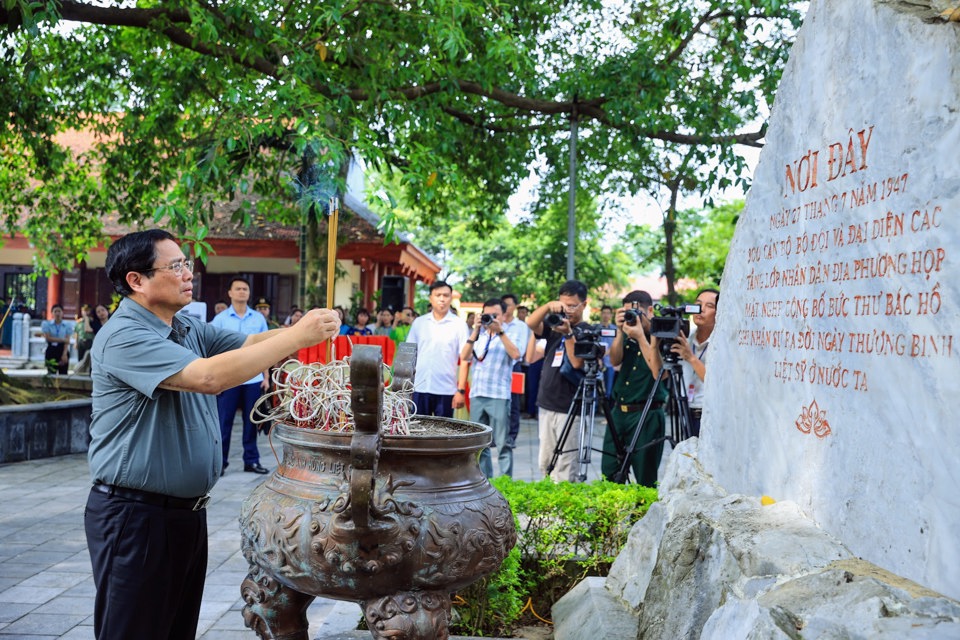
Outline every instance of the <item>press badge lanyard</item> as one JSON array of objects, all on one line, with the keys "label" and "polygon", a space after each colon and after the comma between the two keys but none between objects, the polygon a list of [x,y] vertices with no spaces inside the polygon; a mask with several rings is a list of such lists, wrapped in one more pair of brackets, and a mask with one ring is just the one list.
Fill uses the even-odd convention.
[{"label": "press badge lanyard", "polygon": [[705,344],[700,354],[696,354],[695,350],[694,353],[701,362],[703,361],[703,357],[709,346],[709,342]]},{"label": "press badge lanyard", "polygon": [[565,351],[565,341],[567,336],[565,334],[561,340],[555,352],[554,358],[551,365],[553,367],[561,367],[563,358]]}]

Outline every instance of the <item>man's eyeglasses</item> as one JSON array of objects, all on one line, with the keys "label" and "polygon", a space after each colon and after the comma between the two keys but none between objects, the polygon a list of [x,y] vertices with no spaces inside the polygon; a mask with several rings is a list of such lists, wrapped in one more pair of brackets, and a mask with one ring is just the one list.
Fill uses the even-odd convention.
[{"label": "man's eyeglasses", "polygon": [[177,276],[181,276],[184,270],[192,272],[193,268],[194,260],[190,259],[184,259],[166,266],[150,268],[144,271],[144,273],[148,273],[152,271],[170,270]]}]

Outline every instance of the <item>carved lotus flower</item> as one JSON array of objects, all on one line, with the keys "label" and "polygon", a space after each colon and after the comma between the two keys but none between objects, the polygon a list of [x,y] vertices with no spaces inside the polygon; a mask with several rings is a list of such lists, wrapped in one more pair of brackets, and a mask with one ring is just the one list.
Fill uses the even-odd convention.
[{"label": "carved lotus flower", "polygon": [[826,411],[820,409],[816,400],[813,400],[808,407],[803,407],[800,417],[796,420],[795,424],[798,430],[805,434],[813,433],[817,437],[823,439],[832,432],[826,417]]}]

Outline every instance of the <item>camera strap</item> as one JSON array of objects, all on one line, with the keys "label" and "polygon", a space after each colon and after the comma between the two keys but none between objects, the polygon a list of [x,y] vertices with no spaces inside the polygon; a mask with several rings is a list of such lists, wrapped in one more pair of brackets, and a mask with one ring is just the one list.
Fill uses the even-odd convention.
[{"label": "camera strap", "polygon": [[478,354],[475,349],[473,355],[475,359],[479,362],[483,361],[487,355],[489,351],[492,338],[491,334],[487,330],[485,333],[487,338],[484,350],[482,355]]}]

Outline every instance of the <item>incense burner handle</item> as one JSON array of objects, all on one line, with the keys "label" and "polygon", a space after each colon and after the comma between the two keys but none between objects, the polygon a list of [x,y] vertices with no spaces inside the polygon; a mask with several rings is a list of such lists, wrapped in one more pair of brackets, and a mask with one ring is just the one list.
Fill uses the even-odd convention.
[{"label": "incense burner handle", "polygon": [[412,391],[415,377],[415,369],[417,354],[417,343],[402,342],[398,346],[396,350],[392,366],[393,370],[393,376],[390,388],[394,392]]},{"label": "incense burner handle", "polygon": [[375,493],[375,481],[381,446],[380,421],[382,415],[383,395],[382,355],[379,345],[358,345],[353,348],[350,367],[351,402],[356,428],[351,440],[350,460],[351,464],[350,494],[351,516],[357,532],[362,535],[370,530],[370,509]]}]

